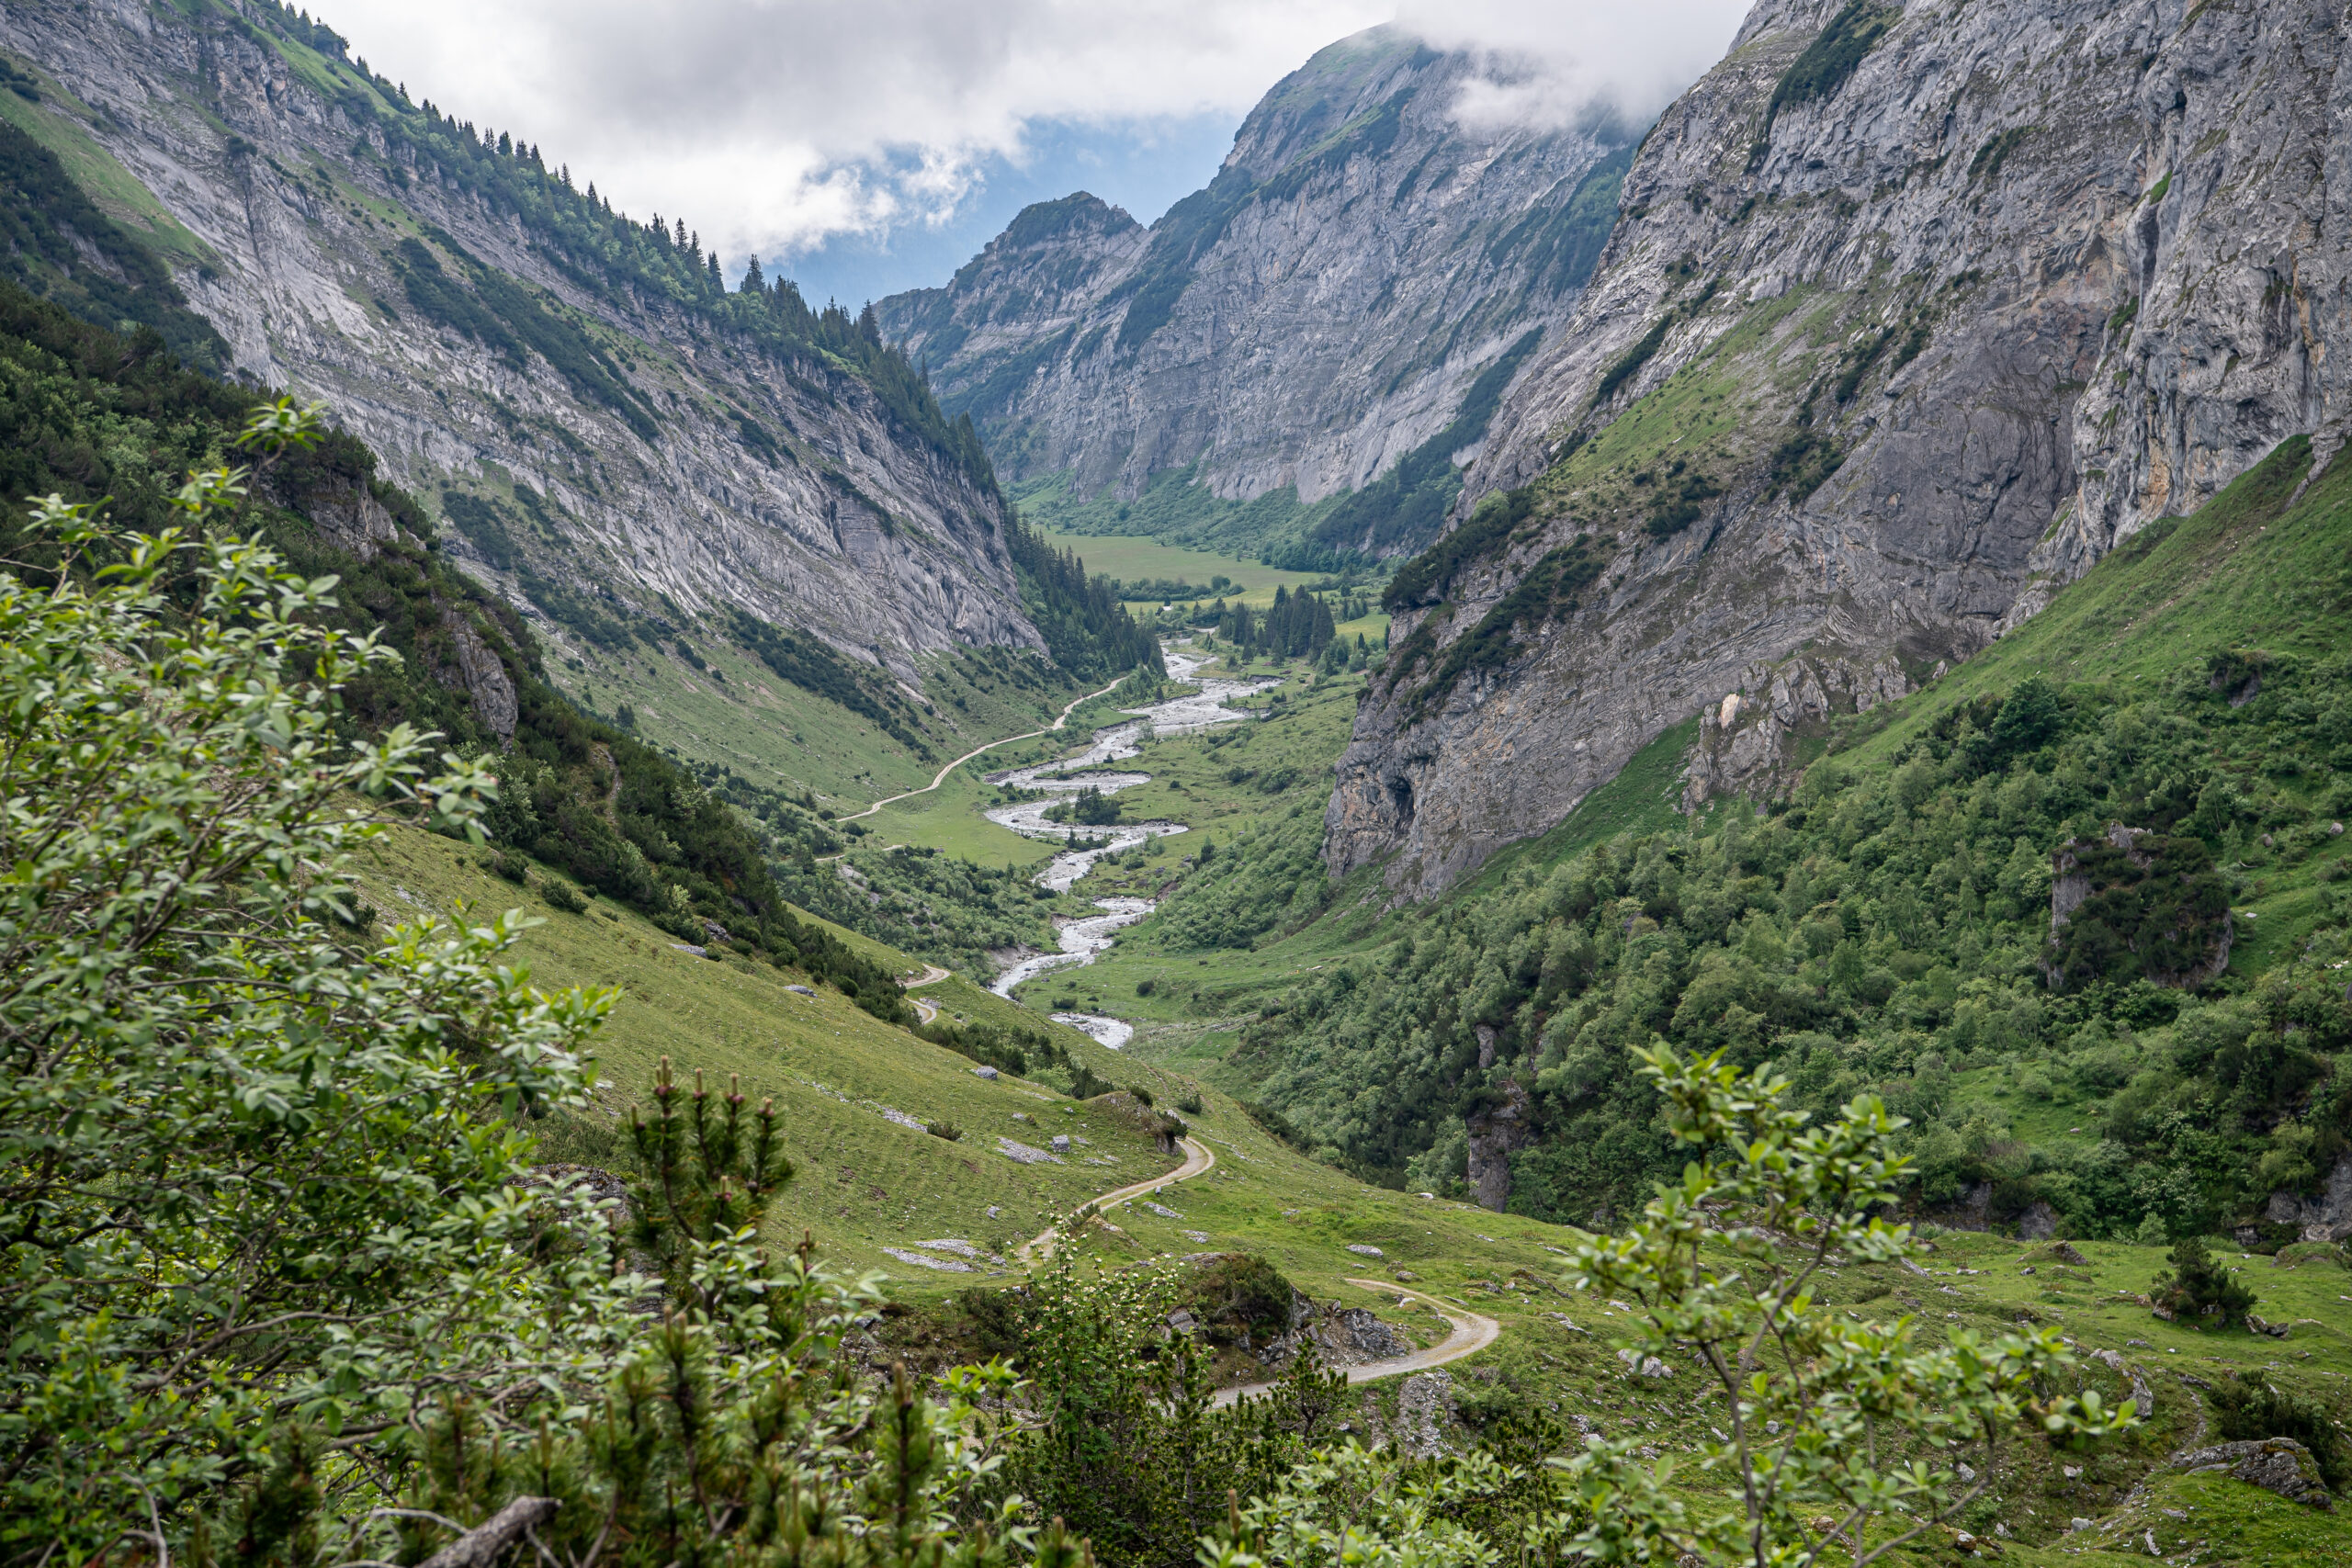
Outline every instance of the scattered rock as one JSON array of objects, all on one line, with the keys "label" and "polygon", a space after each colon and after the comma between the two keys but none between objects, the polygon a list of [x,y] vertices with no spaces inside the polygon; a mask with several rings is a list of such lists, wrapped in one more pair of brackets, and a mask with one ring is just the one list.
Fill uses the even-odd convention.
[{"label": "scattered rock", "polygon": [[1050,1140],[1051,1148],[1055,1154],[1069,1154],[1071,1149],[1071,1140],[1068,1134],[1055,1134]]},{"label": "scattered rock", "polygon": [[880,1249],[886,1254],[902,1262],[934,1270],[957,1273],[969,1273],[974,1271],[970,1264],[957,1259],[934,1257],[893,1247],[886,1246]]},{"label": "scattered rock", "polygon": [[999,1152],[1020,1164],[1047,1163],[1065,1163],[1056,1156],[1001,1135],[997,1139]]},{"label": "scattered rock", "polygon": [[813,998],[816,994],[813,989],[804,985],[791,984],[785,987],[788,992],[800,996]]},{"label": "scattered rock", "polygon": [[1352,1254],[1377,1258],[1384,1258],[1385,1254],[1380,1247],[1365,1244],[1348,1244],[1344,1249]]},{"label": "scattered rock", "polygon": [[991,1066],[982,1066],[971,1069],[974,1075],[987,1081],[994,1081],[1000,1077],[998,1070]]},{"label": "scattered rock", "polygon": [[1405,1381],[1399,1392],[1397,1428],[1394,1437],[1400,1450],[1411,1460],[1434,1458],[1453,1451],[1447,1430],[1455,1421],[1455,1401],[1453,1379],[1443,1371],[1419,1372]]},{"label": "scattered rock", "polygon": [[1674,1369],[1660,1359],[1626,1348],[1621,1348],[1616,1353],[1634,1374],[1653,1379],[1668,1379],[1675,1376]]}]

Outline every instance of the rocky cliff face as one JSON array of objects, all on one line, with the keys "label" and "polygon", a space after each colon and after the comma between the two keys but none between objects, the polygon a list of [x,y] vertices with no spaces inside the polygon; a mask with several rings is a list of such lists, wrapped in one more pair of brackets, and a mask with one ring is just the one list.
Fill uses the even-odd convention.
[{"label": "rocky cliff face", "polygon": [[1403,579],[1389,680],[1363,707],[1326,821],[1334,873],[1389,856],[1394,887],[1427,896],[1510,841],[1544,829],[1671,725],[1703,715],[1689,793],[1783,787],[1792,773],[1788,739],[1827,717],[1900,694],[1984,645],[2136,528],[2197,505],[2291,434],[2314,431],[2324,456],[2339,441],[2342,395],[2328,346],[2345,330],[2347,166],[2346,18],[2317,0],[2109,5],[2041,0],[1763,0],[1723,62],[1660,118],[1626,175],[1623,218],[1573,317],[1513,388],[1466,482],[1453,533]]},{"label": "rocky cliff face", "polygon": [[[54,136],[87,144],[93,163],[119,163],[208,248],[215,263],[180,275],[181,287],[231,344],[238,372],[321,400],[418,494],[486,497],[514,525],[493,547],[454,534],[444,542],[516,601],[560,647],[582,618],[553,606],[586,603],[678,622],[736,605],[912,676],[916,656],[959,643],[1043,645],[1020,608],[995,495],[951,455],[908,428],[868,382],[809,357],[781,357],[711,326],[649,290],[597,286],[516,211],[383,131],[387,113],[420,124],[386,85],[368,82],[273,7],[213,6],[193,17],[136,0],[9,5],[0,11],[0,43],[67,90],[42,96]],[[562,329],[544,345],[494,347],[498,326],[464,327],[465,299],[491,300],[502,276],[519,310]],[[409,280],[423,272],[455,289],[457,314],[430,320]],[[605,367],[556,363],[565,345]]]},{"label": "rocky cliff face", "polygon": [[1614,216],[1618,133],[1604,126],[1567,132],[1465,126],[1455,107],[1474,64],[1381,28],[1331,46],[1277,86],[1249,116],[1217,178],[1147,229],[1086,194],[1029,209],[945,288],[895,296],[879,306],[885,331],[928,364],[944,406],[972,413],[1001,469],[1018,479],[1070,469],[1076,493],[1136,495],[1154,473],[1182,469],[1221,499],[1250,498],[1294,485],[1303,502],[1357,489],[1449,423],[1479,375],[1527,334],[1563,321]]}]

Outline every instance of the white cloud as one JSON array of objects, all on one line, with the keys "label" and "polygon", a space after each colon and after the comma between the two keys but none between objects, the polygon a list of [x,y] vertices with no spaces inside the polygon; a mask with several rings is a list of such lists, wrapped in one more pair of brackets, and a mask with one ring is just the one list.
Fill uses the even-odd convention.
[{"label": "white cloud", "polygon": [[1403,0],[1396,22],[1436,48],[1478,54],[1483,69],[1463,90],[1455,109],[1465,124],[1517,123],[1555,129],[1576,121],[1604,104],[1633,124],[1645,122],[1720,59],[1751,6],[1751,0],[1554,0],[1550,5],[1517,0]]},{"label": "white cloud", "polygon": [[[319,14],[378,70],[463,119],[523,136],[634,214],[680,215],[729,255],[796,250],[833,236],[943,220],[967,198],[980,166],[993,156],[1022,160],[1025,127],[1048,120],[1146,132],[1156,123],[1212,112],[1239,118],[1272,85],[1326,43],[1396,15],[1396,0],[331,0]],[[1729,37],[1739,7],[1711,0],[1609,7],[1584,0],[1408,0],[1406,22],[1436,44],[1488,51],[1488,80],[1461,105],[1465,115],[1567,116],[1578,100],[1612,85],[1628,106],[1656,107],[1702,70]]]}]

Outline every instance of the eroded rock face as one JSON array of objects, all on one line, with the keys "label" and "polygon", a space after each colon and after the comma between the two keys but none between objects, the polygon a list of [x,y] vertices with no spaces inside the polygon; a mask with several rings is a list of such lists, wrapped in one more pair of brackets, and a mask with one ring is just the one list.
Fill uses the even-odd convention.
[{"label": "eroded rock face", "polygon": [[1624,132],[1465,124],[1458,109],[1476,62],[1425,49],[1408,35],[1383,27],[1334,44],[1276,86],[1248,117],[1217,178],[1148,229],[1085,193],[1028,209],[946,287],[896,295],[878,305],[886,333],[928,364],[944,406],[973,414],[1001,470],[1015,479],[1070,469],[1076,494],[1136,496],[1152,475],[1182,468],[1220,498],[1251,498],[1294,484],[1304,502],[1358,488],[1449,423],[1476,377],[1529,333],[1556,327],[1577,294],[1613,208],[1613,164],[1587,185]]},{"label": "eroded rock face", "polygon": [[508,668],[471,622],[460,614],[445,610],[442,622],[455,654],[456,671],[443,672],[444,682],[467,692],[478,717],[503,741],[512,740],[519,715],[518,696]]},{"label": "eroded rock face", "polygon": [[2352,1238],[2352,1155],[2338,1160],[2321,1193],[2312,1197],[2283,1190],[2272,1194],[2265,1216],[2271,1224],[2301,1225],[2303,1241],[2337,1242]]},{"label": "eroded rock face", "polygon": [[1467,1120],[1467,1153],[1466,1178],[1476,1201],[1482,1206],[1498,1213],[1506,1209],[1510,1190],[1510,1154],[1532,1141],[1532,1104],[1524,1088],[1514,1078],[1505,1077],[1498,1089],[1498,1100]]},{"label": "eroded rock face", "polygon": [[1405,1380],[1399,1391],[1397,1423],[1390,1439],[1408,1458],[1417,1460],[1433,1458],[1453,1451],[1453,1433],[1459,1427],[1453,1378],[1443,1371],[1418,1373]]},{"label": "eroded rock face", "polygon": [[[1544,830],[1662,732],[1739,694],[1750,731],[1722,716],[1693,761],[1690,794],[1779,790],[1791,777],[1775,681],[1803,716],[1900,694],[2000,635],[2120,540],[2158,517],[2193,508],[2292,434],[2332,451],[2352,154],[2342,11],[2312,0],[2239,6],[2012,0],[1913,5],[1826,96],[1773,102],[1790,69],[1841,9],[1841,0],[1763,0],[1722,62],[1661,117],[1625,178],[1623,219],[1573,315],[1512,388],[1467,479],[1457,520],[1490,493],[1532,485],[1533,519],[1474,551],[1395,624],[1402,661],[1363,708],[1326,819],[1332,872],[1391,857],[1390,886],[1410,897],[1437,892],[1507,842]],[[1580,537],[1606,569],[1447,673],[1447,660],[1548,558]]]},{"label": "eroded rock face", "polygon": [[[324,402],[410,490],[428,499],[445,486],[498,493],[518,481],[541,498],[547,535],[515,540],[515,554],[548,581],[610,593],[619,606],[689,617],[731,606],[814,632],[844,651],[913,677],[915,656],[961,643],[1044,646],[1020,609],[995,497],[981,492],[956,464],[904,431],[862,381],[805,363],[788,367],[732,344],[625,286],[592,292],[551,261],[544,238],[356,120],[227,17],[102,0],[81,6],[11,6],[0,12],[0,43],[50,70],[96,112],[72,123],[130,172],[218,260],[176,280],[232,346],[239,372]],[[650,440],[533,355],[521,367],[411,308],[392,260],[405,233],[364,211],[352,192],[392,207],[630,345],[621,372],[659,419]],[[534,606],[515,573],[452,534],[451,551],[560,645],[570,635]],[[345,512],[317,516],[322,528],[365,557],[390,536],[382,509],[363,494]],[[771,431],[777,452],[763,457],[746,443],[736,411]]]}]

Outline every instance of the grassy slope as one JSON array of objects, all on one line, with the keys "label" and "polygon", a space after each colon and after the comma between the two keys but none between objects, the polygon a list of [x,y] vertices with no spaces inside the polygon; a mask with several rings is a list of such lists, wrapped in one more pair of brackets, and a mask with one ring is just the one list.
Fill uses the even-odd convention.
[{"label": "grassy slope", "polygon": [[[910,1268],[880,1247],[951,1235],[1005,1252],[1057,1210],[1170,1165],[1106,1102],[1072,1102],[1041,1084],[978,1080],[963,1059],[877,1022],[827,991],[809,1000],[783,989],[788,974],[691,958],[632,916],[559,914],[477,868],[478,852],[444,840],[402,832],[369,873],[369,897],[396,918],[461,897],[492,908],[524,902],[548,921],[526,937],[520,955],[540,985],[616,984],[625,989],[599,1051],[605,1105],[616,1113],[641,1099],[658,1056],[744,1075],[748,1088],[778,1097],[798,1174],[775,1211],[779,1235],[811,1227],[835,1268],[888,1271],[893,1294],[920,1303],[989,1279]],[[1458,1395],[1474,1415],[1522,1405],[1589,1418],[1610,1434],[1639,1434],[1662,1456],[1689,1449],[1713,1417],[1687,1368],[1667,1384],[1628,1378],[1615,1356],[1610,1304],[1558,1283],[1572,1229],[1363,1185],[1279,1144],[1227,1096],[1165,1066],[1105,1051],[1068,1031],[1056,1031],[1081,1061],[1168,1106],[1189,1090],[1203,1100],[1189,1122],[1219,1158],[1214,1173],[1155,1196],[1174,1217],[1131,1204],[1086,1230],[1080,1252],[1110,1266],[1215,1249],[1258,1252],[1318,1298],[1373,1307],[1420,1344],[1443,1337],[1434,1314],[1349,1280],[1396,1279],[1498,1319],[1506,1330],[1497,1345],[1452,1369]],[[2112,1508],[2163,1455],[2199,1435],[2198,1407],[2177,1373],[2210,1378],[2223,1367],[2268,1367],[2275,1381],[2348,1404],[2352,1275],[2334,1264],[2244,1262],[2270,1317],[2297,1323],[2290,1341],[2197,1333],[2156,1321],[2116,1292],[2142,1290],[2162,1263],[2156,1248],[2080,1243],[2090,1268],[2020,1269],[2035,1252],[1996,1236],[1950,1235],[1928,1265],[1984,1272],[1932,1278],[1854,1269],[1826,1281],[1824,1298],[1877,1314],[1916,1310],[1931,1337],[1949,1323],[1996,1328],[2028,1312],[2058,1323],[2087,1348],[2121,1348],[2144,1364],[2160,1404],[2150,1432],[2089,1458],[2034,1454],[1971,1523],[2007,1522],[2019,1563],[2084,1562],[2051,1544],[2070,1518]],[[2158,1483],[2103,1537],[2159,1527],[2176,1505],[2227,1544],[2208,1562],[2324,1562],[2352,1547],[2352,1528],[2201,1476]],[[961,976],[922,988],[952,1017],[1036,1022]],[[991,1151],[999,1132],[1038,1146],[1061,1130],[1090,1140],[1066,1165],[1020,1166]],[[962,1124],[964,1139],[953,1145],[881,1118],[881,1105]],[[1394,1412],[1397,1383],[1363,1389],[1366,1418]],[[867,939],[842,933],[863,951],[914,967]],[[2122,1380],[2094,1367],[2092,1383],[2120,1396]],[[1351,1244],[1380,1247],[1379,1259],[1346,1251]]]},{"label": "grassy slope", "polygon": [[724,681],[690,668],[665,641],[658,653],[639,646],[624,653],[589,649],[575,663],[550,661],[550,673],[561,687],[593,711],[610,715],[626,704],[637,715],[639,734],[687,761],[726,764],[762,785],[812,792],[821,806],[846,815],[884,797],[927,784],[944,762],[992,739],[1042,728],[1085,689],[1046,665],[1041,685],[1021,687],[959,658],[933,660],[924,685],[936,711],[922,724],[934,754],[922,759],[860,716],[776,677],[765,664],[728,642],[689,631],[688,641]]},{"label": "grassy slope", "polygon": [[[480,868],[480,853],[450,840],[403,831],[367,871],[368,898],[391,920],[447,909],[458,898],[484,910],[521,906],[547,920],[524,940],[518,960],[541,987],[614,986],[623,992],[599,1044],[600,1105],[625,1126],[627,1107],[643,1102],[660,1056],[669,1054],[680,1070],[741,1073],[748,1091],[775,1095],[786,1116],[787,1151],[801,1173],[775,1211],[779,1235],[815,1228],[836,1268],[915,1273],[878,1249],[920,1239],[960,1237],[1001,1250],[1095,1192],[1170,1167],[1148,1138],[1095,1107],[1077,1105],[1041,1084],[978,1079],[967,1060],[873,1019],[828,988],[808,998],[785,989],[802,976],[738,961],[712,963],[679,950],[668,934],[600,900],[587,914],[565,915]],[[1115,1164],[1019,1165],[994,1150],[999,1134],[1038,1147],[1057,1130],[1093,1139],[1091,1156]],[[1125,1081],[1126,1067],[1077,1032],[1052,1026],[1071,1050],[1114,1081]],[[956,1144],[883,1119],[882,1106],[965,1129]],[[917,967],[865,939],[842,933],[861,949]],[[566,1152],[586,1159],[614,1155],[592,1146]]]},{"label": "grassy slope", "polygon": [[[1839,765],[1859,769],[1883,765],[1953,706],[2007,690],[2032,673],[2060,684],[2096,683],[2105,700],[2120,705],[2154,693],[2218,648],[2251,641],[2274,656],[2317,657],[2337,653],[2352,637],[2352,585],[2346,582],[2343,541],[2352,535],[2352,470],[2338,468],[2316,481],[2290,511],[2285,505],[2308,467],[2308,445],[2292,440],[2190,518],[2160,522],[2114,552],[2018,630],[1887,713],[1887,721],[1837,753]],[[2251,844],[2239,880],[2230,973],[2246,981],[2296,953],[2325,917],[2322,878],[2341,875],[2352,851],[2351,833],[2290,861]],[[2018,1074],[1992,1066],[1956,1075],[1956,1098],[1997,1108],[2020,1135],[2046,1145],[2098,1143],[2102,1094],[2045,1074],[2046,1094],[2027,1093]],[[2311,798],[2331,786],[2330,777],[2310,774],[2271,782],[2290,793]]]}]

